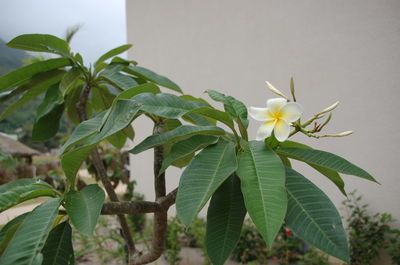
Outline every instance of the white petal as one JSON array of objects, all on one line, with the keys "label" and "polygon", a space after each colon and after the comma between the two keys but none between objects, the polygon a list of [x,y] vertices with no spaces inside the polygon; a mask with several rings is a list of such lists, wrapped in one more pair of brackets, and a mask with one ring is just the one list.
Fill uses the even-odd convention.
[{"label": "white petal", "polygon": [[271,120],[273,119],[269,113],[268,109],[266,108],[250,107],[248,110],[249,115],[254,119],[258,121],[266,121]]},{"label": "white petal", "polygon": [[275,120],[271,120],[271,121],[264,122],[259,128],[257,132],[256,140],[259,141],[264,139],[270,136],[275,125]]},{"label": "white petal", "polygon": [[292,102],[288,102],[281,110],[281,118],[287,121],[288,122],[293,122],[299,119],[303,111],[303,109],[301,105],[297,103]]},{"label": "white petal", "polygon": [[270,111],[272,113],[278,113],[281,109],[282,107],[286,105],[287,102],[286,99],[282,98],[275,98],[267,100],[267,107]]},{"label": "white petal", "polygon": [[274,134],[277,140],[281,142],[283,142],[288,138],[290,131],[290,127],[288,123],[286,121],[282,120],[278,120],[275,125],[274,130]]}]

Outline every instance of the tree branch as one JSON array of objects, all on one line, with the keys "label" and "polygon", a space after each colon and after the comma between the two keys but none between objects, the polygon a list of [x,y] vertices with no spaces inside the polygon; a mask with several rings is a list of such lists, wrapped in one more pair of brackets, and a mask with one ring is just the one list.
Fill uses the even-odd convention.
[{"label": "tree branch", "polygon": [[[136,253],[133,257],[130,257],[129,265],[138,265],[147,264],[156,260],[160,257],[163,252],[165,248],[165,242],[167,234],[167,218],[168,220],[167,212],[168,208],[164,208],[163,210],[154,213],[153,234],[151,248],[147,254]],[[156,197],[156,203],[160,205],[167,205],[173,201],[175,201],[176,192],[174,191],[167,196],[166,196],[165,173],[158,175],[164,158],[164,153],[163,146],[159,146],[154,148],[154,185]],[[164,124],[160,122],[155,124],[153,134],[159,134],[163,132]]]}]

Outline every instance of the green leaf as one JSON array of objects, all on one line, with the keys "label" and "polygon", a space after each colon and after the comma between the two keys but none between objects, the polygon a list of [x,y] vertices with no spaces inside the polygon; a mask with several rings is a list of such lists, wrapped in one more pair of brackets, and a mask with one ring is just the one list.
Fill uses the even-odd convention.
[{"label": "green leaf", "polygon": [[69,119],[76,125],[80,124],[80,121],[77,113],[76,104],[79,101],[83,87],[83,84],[79,84],[71,89],[71,90],[66,96],[64,100],[65,100],[66,112],[68,116]]},{"label": "green leaf", "polygon": [[206,91],[213,100],[224,103],[224,107],[225,111],[231,115],[238,123],[242,123],[243,127],[247,129],[249,122],[247,118],[248,114],[247,112],[247,108],[245,104],[231,96],[227,96],[221,93],[214,90],[208,90]]},{"label": "green leaf", "polygon": [[127,75],[121,73],[120,71],[124,66],[125,65],[117,64],[113,64],[108,66],[107,66],[101,74],[101,76],[107,80],[107,81],[113,85],[114,85],[122,90],[125,90],[138,85],[138,84],[134,79]]},{"label": "green leaf", "polygon": [[59,129],[60,121],[61,118],[64,111],[64,104],[58,104],[48,113],[35,122],[32,132],[32,141],[43,141],[47,140],[56,135]]},{"label": "green leaf", "polygon": [[130,99],[139,94],[144,93],[151,93],[156,94],[160,93],[160,91],[159,87],[154,84],[150,83],[144,83],[146,84],[139,85],[135,87],[130,88],[122,92],[116,97],[115,101],[121,99]]},{"label": "green leaf", "polygon": [[205,147],[218,141],[218,137],[214,136],[200,135],[194,135],[182,141],[175,143],[171,148],[168,155],[164,158],[159,174],[163,173],[172,163],[189,155]]},{"label": "green leaf", "polygon": [[207,214],[207,223],[205,244],[208,256],[214,265],[223,265],[236,246],[239,240],[241,232],[241,228],[246,214],[246,210],[240,186],[240,182],[238,176],[232,175],[219,187],[212,197]]},{"label": "green leaf", "polygon": [[286,184],[288,196],[288,208],[285,220],[288,227],[298,236],[307,242],[331,255],[336,257],[346,262],[349,262],[349,254],[345,232],[342,225],[341,218],[334,205],[324,193],[316,186],[300,174],[290,168],[286,168]]},{"label": "green leaf", "polygon": [[64,172],[69,185],[74,188],[77,173],[84,160],[87,158],[95,146],[95,144],[90,144],[92,145],[87,145],[81,146],[61,156],[61,166]]},{"label": "green leaf", "polygon": [[160,134],[152,135],[143,140],[142,142],[137,145],[131,150],[129,152],[133,154],[137,154],[144,151],[157,146],[164,144],[168,142],[176,142],[187,138],[194,135],[221,135],[226,134],[224,130],[218,127],[214,126],[199,126],[183,125],[173,130]]},{"label": "green leaf", "polygon": [[32,212],[28,214],[24,220],[19,226],[10,242],[0,258],[0,264],[5,265],[36,265],[41,255],[40,253],[43,247],[57,215],[61,200],[55,198],[47,201],[35,208]]},{"label": "green leaf", "polygon": [[157,94],[147,93],[143,93],[134,97],[133,99],[143,104],[142,111],[156,115],[160,117],[171,119],[177,119],[181,117],[190,111],[194,109],[202,107],[207,106],[206,104],[200,102],[188,101],[180,98],[174,95],[165,93]]},{"label": "green leaf", "polygon": [[62,154],[75,144],[77,144],[96,132],[99,132],[102,125],[103,120],[106,115],[108,115],[108,111],[103,111],[93,118],[89,120],[87,120],[81,123],[76,127],[71,136],[64,144],[61,148],[60,150],[60,154]]},{"label": "green leaf", "polygon": [[124,133],[123,131],[120,131],[116,133],[111,135],[106,138],[108,142],[114,146],[114,147],[118,149],[122,149],[126,143],[127,137]]},{"label": "green leaf", "polygon": [[27,83],[31,81],[34,75],[41,73],[46,72],[66,66],[71,64],[70,60],[63,58],[58,58],[54,59],[51,59],[34,63],[28,65],[8,73],[5,75],[0,77],[0,92],[2,92]]},{"label": "green leaf", "polygon": [[27,103],[44,92],[51,86],[59,82],[61,78],[61,76],[65,73],[62,71],[57,71],[55,72],[49,73],[49,74],[48,78],[44,79],[40,82],[37,83],[33,86],[28,89],[18,100],[14,102],[6,109],[1,113],[0,120],[4,119],[6,117],[14,111]]},{"label": "green leaf", "polygon": [[75,84],[78,79],[79,81],[79,79],[81,75],[81,71],[76,67],[72,67],[63,77],[60,83],[59,87],[63,95],[65,95],[69,93],[69,92]]},{"label": "green leaf", "polygon": [[285,217],[287,205],[287,196],[285,188],[285,172],[281,161],[277,154],[262,142],[256,141],[251,141],[239,155],[239,164],[237,173],[241,180],[241,186],[247,210],[252,220],[268,245],[271,247],[275,237],[280,229]]},{"label": "green leaf", "polygon": [[155,83],[178,92],[182,93],[182,91],[180,87],[169,79],[167,77],[159,75],[152,71],[143,67],[130,65],[132,66],[124,67],[124,71],[128,73],[144,79]]},{"label": "green leaf", "polygon": [[[345,184],[343,180],[339,174],[335,171],[328,168],[327,168],[313,164],[306,163],[310,166],[325,176],[336,185],[343,195],[347,196],[344,188]],[[312,149],[312,147],[297,142],[291,141],[287,141],[280,143],[281,148],[282,147],[289,148],[294,147],[299,148]],[[280,154],[281,158],[285,158],[288,162],[289,161],[287,157]],[[284,165],[288,166],[288,163]]]},{"label": "green leaf", "polygon": [[68,222],[63,222],[55,227],[50,233],[48,238],[44,246],[42,251],[43,255],[43,261],[42,265],[72,265],[71,261],[74,259],[74,255],[72,243],[72,231],[71,227]]},{"label": "green leaf", "polygon": [[47,114],[52,111],[53,108],[57,105],[63,102],[63,98],[58,86],[59,85],[53,85],[47,90],[44,98],[40,105],[38,106],[36,111],[37,115],[36,114],[36,119],[39,119]]},{"label": "green leaf", "polygon": [[218,188],[237,168],[237,163],[235,149],[235,144],[232,142],[221,140],[216,144],[209,146],[204,149],[197,155],[195,157],[183,172],[180,181],[176,201],[177,215],[184,225],[188,226],[194,218]]},{"label": "green leaf", "polygon": [[102,208],[105,197],[104,191],[96,184],[92,184],[87,186],[83,189],[79,191],[74,191],[72,190],[67,193],[65,197],[65,207],[68,214],[74,227],[80,232],[90,236],[93,234],[99,216]]},{"label": "green leaf", "polygon": [[102,111],[109,108],[112,105],[113,101],[116,97],[115,95],[110,92],[106,86],[98,85],[100,86],[96,86],[92,87],[91,92],[92,97],[91,102],[94,109],[94,110],[98,111]]},{"label": "green leaf", "polygon": [[0,212],[1,212],[11,207],[27,200],[43,196],[47,196],[54,197],[55,195],[52,187],[46,183],[42,181],[37,181],[33,179],[20,179],[4,184],[0,186]]},{"label": "green leaf", "polygon": [[[119,100],[112,108],[109,115],[102,117],[106,117],[104,124],[104,126],[100,125],[104,122],[100,122],[97,126],[100,126],[101,130],[92,122],[86,124],[84,128],[81,127],[77,133],[72,135],[70,140],[64,145],[61,151],[64,152],[70,146],[77,142],[79,142],[85,139],[85,144],[68,153],[64,153],[61,157],[61,165],[70,184],[74,186],[76,174],[82,163],[90,153],[93,148],[101,141],[127,127],[131,122],[142,106],[133,100]],[[92,133],[94,129],[96,133]]]},{"label": "green leaf", "polygon": [[6,44],[8,47],[30,51],[41,52],[45,52],[57,54],[68,57],[70,54],[70,47],[66,41],[52,35],[44,34],[25,34],[16,37]]},{"label": "green leaf", "polygon": [[344,159],[338,156],[331,153],[319,150],[314,149],[298,148],[281,148],[277,149],[278,153],[287,157],[302,161],[314,166],[321,166],[328,169],[342,173],[356,176],[372,181],[377,182],[369,173],[355,165]]},{"label": "green leaf", "polygon": [[5,225],[3,227],[0,232],[0,256],[1,256],[9,243],[14,236],[21,223],[23,222],[26,217],[30,212],[28,212],[18,216],[10,221]]},{"label": "green leaf", "polygon": [[104,54],[95,62],[94,67],[96,68],[100,63],[105,61],[110,58],[122,53],[130,49],[133,46],[130,44],[126,44],[112,49]]},{"label": "green leaf", "polygon": [[203,107],[192,110],[190,113],[195,113],[214,119],[223,123],[229,127],[232,131],[235,131],[234,124],[232,119],[230,115],[224,112],[213,108],[207,107]]}]

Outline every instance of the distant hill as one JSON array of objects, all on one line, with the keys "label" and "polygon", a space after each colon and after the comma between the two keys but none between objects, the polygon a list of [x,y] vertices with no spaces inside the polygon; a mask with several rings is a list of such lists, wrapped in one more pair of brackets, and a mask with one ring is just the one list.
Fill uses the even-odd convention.
[{"label": "distant hill", "polygon": [[7,47],[5,42],[1,39],[0,40],[0,75],[2,75],[14,69],[16,69],[22,66],[22,61],[27,55],[27,53],[23,51]]}]

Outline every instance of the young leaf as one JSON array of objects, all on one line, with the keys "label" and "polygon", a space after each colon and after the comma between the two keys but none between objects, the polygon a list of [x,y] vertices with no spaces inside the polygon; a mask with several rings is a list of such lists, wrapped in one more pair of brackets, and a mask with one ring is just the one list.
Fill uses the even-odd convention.
[{"label": "young leaf", "polygon": [[344,159],[338,156],[331,153],[319,150],[302,148],[281,148],[277,149],[278,153],[287,157],[302,161],[314,166],[319,166],[335,171],[346,174],[351,175],[357,176],[371,181],[377,182],[369,173],[355,165]]},{"label": "young leaf", "polygon": [[250,141],[243,152],[239,154],[239,164],[237,173],[241,181],[241,186],[247,210],[252,220],[268,245],[271,246],[277,233],[281,227],[286,213],[287,203],[287,196],[285,188],[285,172],[281,161],[277,154],[262,142],[256,141]]},{"label": "young leaf", "polygon": [[132,66],[125,67],[123,71],[124,71],[135,76],[155,83],[178,92],[182,93],[182,91],[180,87],[169,79],[167,77],[159,75],[152,71],[143,67],[130,65]]},{"label": "young leaf", "polygon": [[288,208],[285,220],[288,227],[298,236],[307,242],[331,255],[336,257],[346,262],[349,262],[349,254],[345,232],[342,225],[341,218],[334,205],[322,191],[299,173],[289,168],[286,168],[286,185],[288,196]]},{"label": "young leaf", "polygon": [[96,184],[92,184],[87,186],[83,189],[79,191],[74,191],[72,190],[67,193],[65,197],[65,207],[69,217],[70,217],[72,223],[77,230],[85,234],[90,236],[92,235],[102,208],[105,197],[104,191]]},{"label": "young leaf", "polygon": [[55,198],[47,201],[37,207],[25,217],[24,222],[21,223],[0,258],[0,264],[5,265],[36,265],[36,263],[41,257],[41,251],[43,247],[57,215],[61,200]]},{"label": "young leaf", "polygon": [[189,138],[179,142],[173,144],[170,150],[168,155],[166,155],[163,161],[159,174],[163,173],[167,168],[169,166],[174,162],[187,156],[193,153],[198,150],[202,149],[207,146],[215,143],[218,141],[218,137],[214,136],[200,135],[194,135]]},{"label": "young leaf", "polygon": [[61,166],[64,172],[69,185],[74,188],[76,177],[76,175],[80,167],[83,162],[89,155],[95,146],[95,144],[91,144],[89,145],[84,145],[77,148],[72,151],[66,153],[61,156]]},{"label": "young leaf", "polygon": [[147,93],[143,93],[134,97],[133,99],[143,104],[142,111],[146,112],[162,117],[170,119],[176,119],[180,118],[191,110],[202,107],[207,106],[206,104],[200,102],[190,101],[185,100],[171,94],[162,93],[160,94]]},{"label": "young leaf", "polygon": [[232,175],[219,187],[212,197],[207,214],[207,223],[205,245],[207,250],[207,254],[214,265],[223,265],[236,246],[239,240],[241,232],[241,228],[246,214],[246,210],[242,193],[240,187],[240,183],[239,179],[236,175]]},{"label": "young leaf", "polygon": [[46,183],[42,181],[37,181],[33,179],[29,179],[23,178],[4,184],[0,186],[0,212],[1,212],[11,207],[27,200],[43,196],[47,196],[54,197],[55,195],[52,187]]},{"label": "young leaf", "polygon": [[50,233],[44,246],[42,251],[43,255],[43,260],[42,265],[73,265],[70,260],[73,260],[74,255],[72,243],[72,231],[71,227],[68,222],[63,222],[55,227]]},{"label": "young leaf", "polygon": [[71,64],[70,60],[63,58],[57,58],[55,59],[51,59],[30,64],[8,73],[5,75],[0,77],[0,92],[2,92],[27,83],[30,82],[33,76],[40,73],[46,72],[63,67]]},{"label": "young leaf", "polygon": [[45,52],[57,54],[68,57],[70,54],[70,48],[67,42],[59,38],[52,35],[44,34],[25,34],[16,37],[10,41],[7,45],[8,47],[30,51],[41,52]]},{"label": "young leaf", "polygon": [[137,154],[144,151],[157,146],[164,144],[168,142],[176,142],[187,138],[194,135],[221,135],[226,134],[224,130],[218,127],[214,126],[199,126],[183,125],[173,130],[160,134],[150,136],[145,139],[140,143],[133,148],[129,152],[133,154]]},{"label": "young leaf", "polygon": [[112,49],[104,54],[95,62],[94,67],[96,68],[100,63],[105,61],[110,58],[122,53],[130,49],[133,46],[130,44],[124,44],[126,45],[122,45],[113,49]]},{"label": "young leaf", "polygon": [[237,163],[235,151],[235,144],[232,142],[221,140],[216,144],[209,146],[204,149],[197,155],[195,157],[183,172],[180,181],[176,201],[177,215],[185,226],[189,225],[193,219],[203,207],[212,195],[218,188],[237,168]]}]

